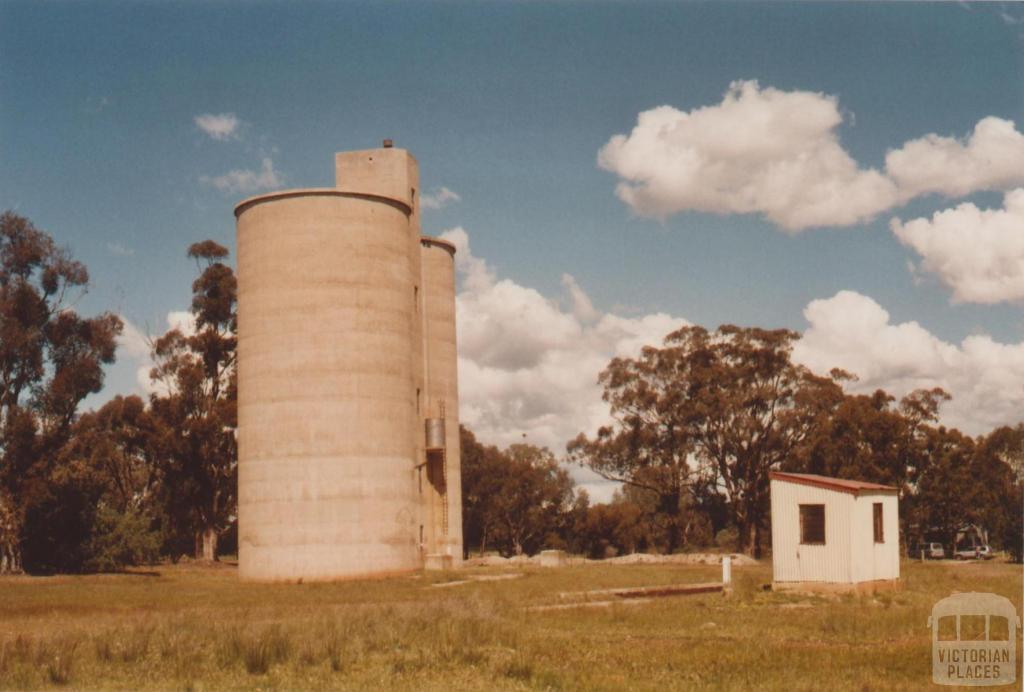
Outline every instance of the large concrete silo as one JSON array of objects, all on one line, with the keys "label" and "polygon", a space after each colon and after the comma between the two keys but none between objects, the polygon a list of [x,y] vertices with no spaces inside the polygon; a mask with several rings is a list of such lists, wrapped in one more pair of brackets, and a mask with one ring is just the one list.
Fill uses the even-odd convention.
[{"label": "large concrete silo", "polygon": [[236,206],[238,259],[239,511],[239,570],[243,579],[326,579],[412,570],[422,566],[422,504],[418,482],[424,443],[421,266],[418,212],[418,169],[415,159],[402,149],[386,148],[337,154],[337,187],[276,192],[247,199]]},{"label": "large concrete silo", "polygon": [[441,239],[422,237],[422,276],[424,295],[424,375],[426,398],[426,462],[430,482],[424,505],[429,531],[428,552],[451,557],[454,564],[461,563],[463,546],[462,533],[460,443],[459,432],[455,295],[454,245]]}]

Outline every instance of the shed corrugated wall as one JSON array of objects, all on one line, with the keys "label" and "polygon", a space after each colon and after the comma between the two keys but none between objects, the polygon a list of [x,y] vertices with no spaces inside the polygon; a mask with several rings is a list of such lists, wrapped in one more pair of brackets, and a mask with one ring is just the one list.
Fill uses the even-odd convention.
[{"label": "shed corrugated wall", "polygon": [[[771,495],[773,556],[773,580],[779,582],[814,581],[840,583],[851,582],[851,521],[855,496],[848,493],[776,480],[770,482]],[[799,504],[825,504],[826,545],[801,545],[800,540]]]},{"label": "shed corrugated wall", "polygon": [[[857,582],[899,578],[899,550],[898,497],[891,493],[877,493],[863,492],[855,498],[853,522],[853,542],[852,581]],[[883,504],[883,543],[874,543],[873,504],[879,502]]]}]

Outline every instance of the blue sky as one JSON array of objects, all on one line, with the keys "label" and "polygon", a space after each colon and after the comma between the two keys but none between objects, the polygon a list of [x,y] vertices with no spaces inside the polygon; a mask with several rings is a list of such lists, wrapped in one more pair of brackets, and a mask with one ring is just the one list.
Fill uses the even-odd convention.
[{"label": "blue sky", "polygon": [[[841,3],[6,3],[0,7],[0,204],[32,219],[85,261],[92,274],[91,291],[77,306],[85,312],[114,309],[143,331],[162,331],[169,312],[185,309],[195,267],[183,256],[188,243],[208,237],[234,248],[233,203],[251,193],[214,184],[230,170],[260,172],[269,160],[272,187],[326,186],[333,182],[332,152],[374,146],[387,136],[419,158],[425,192],[447,187],[460,198],[424,215],[424,231],[435,234],[460,226],[491,273],[572,312],[564,275],[569,274],[597,312],[635,320],[658,312],[709,326],[727,322],[808,329],[807,305],[846,290],[878,304],[894,326],[914,322],[936,340],[958,348],[974,334],[1011,347],[1024,341],[1020,297],[1010,291],[1004,300],[953,302],[954,285],[920,266],[925,257],[889,229],[892,217],[907,222],[964,203],[998,210],[1005,193],[1022,184],[1008,178],[955,196],[925,192],[854,223],[787,232],[761,213],[710,212],[696,204],[654,219],[615,194],[626,173],[597,165],[598,152],[616,135],[630,135],[640,113],[665,105],[684,113],[719,105],[733,81],[756,80],[762,89],[831,97],[843,119],[830,133],[861,169],[884,169],[887,152],[931,133],[965,142],[981,119],[993,117],[1024,125],[1024,6],[1007,4]],[[213,139],[195,121],[202,114],[231,114],[239,123],[228,138]],[[108,393],[135,389],[135,362],[127,358],[110,373]],[[509,441],[512,429],[490,431],[494,440]]]}]

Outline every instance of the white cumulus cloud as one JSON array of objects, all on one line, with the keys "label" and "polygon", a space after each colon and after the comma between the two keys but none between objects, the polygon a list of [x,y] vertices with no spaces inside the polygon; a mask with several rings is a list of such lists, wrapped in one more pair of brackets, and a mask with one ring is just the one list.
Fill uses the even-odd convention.
[{"label": "white cumulus cloud", "polygon": [[472,254],[466,232],[460,227],[441,234],[457,246],[456,264],[461,286],[456,298],[459,346],[460,414],[463,422],[486,443],[503,445],[524,441],[548,447],[561,455],[567,442],[581,432],[591,434],[608,419],[608,406],[602,399],[597,376],[614,356],[637,356],[643,345],[660,345],[666,334],[687,324],[684,319],[660,313],[639,317],[625,317],[597,311],[574,279],[567,274],[562,280],[568,291],[562,303],[506,278],[499,278],[486,261]]},{"label": "white cumulus cloud", "polygon": [[641,112],[631,133],[614,135],[598,153],[598,165],[620,176],[616,194],[639,215],[663,219],[682,211],[698,211],[721,214],[761,214],[788,234],[814,227],[845,226],[866,222],[876,215],[928,192],[955,198],[985,189],[1005,189],[1024,184],[1024,135],[1017,131],[1013,122],[995,117],[982,118],[965,141],[930,133],[887,153],[885,171],[861,167],[840,144],[837,129],[844,120],[836,97],[824,93],[762,87],[755,81],[732,82],[720,103],[685,111],[666,105]]},{"label": "white cumulus cloud", "polygon": [[[459,343],[460,419],[485,443],[503,446],[523,441],[546,446],[561,456],[566,442],[581,432],[591,435],[610,418],[596,378],[614,356],[636,357],[644,345],[660,345],[665,335],[689,323],[685,319],[662,313],[628,316],[597,310],[572,275],[563,275],[564,295],[555,299],[500,275],[482,258],[473,255],[466,230],[457,227],[441,235],[457,246],[456,263],[460,286],[456,298]],[[899,397],[917,388],[941,387],[955,397],[941,410],[942,422],[976,435],[1021,420],[1024,409],[1024,344],[1002,344],[987,336],[970,336],[958,344],[945,342],[915,322],[893,323],[888,313],[872,299],[852,291],[842,291],[831,297],[810,302],[804,312],[809,326],[794,348],[794,359],[822,375],[839,366],[860,378],[846,386],[850,392],[865,393],[881,388]],[[575,479],[596,498],[607,499],[617,485],[601,482],[591,473],[574,468]]]},{"label": "white cumulus cloud", "polygon": [[1012,121],[994,117],[986,117],[977,123],[972,134],[965,141],[933,134],[907,142],[900,149],[888,152],[886,156],[886,171],[899,187],[902,198],[908,199],[927,193],[938,193],[951,198],[965,196],[979,190],[1004,189],[1024,184],[1024,134],[1017,131]]},{"label": "white cumulus cloud", "polygon": [[112,255],[120,257],[129,257],[134,255],[135,253],[134,249],[120,243],[107,243],[106,246],[108,252]]},{"label": "white cumulus cloud", "polygon": [[225,140],[237,138],[240,124],[239,118],[233,113],[224,113],[218,114],[206,113],[194,117],[194,122],[198,128],[214,140]]},{"label": "white cumulus cloud", "polygon": [[120,315],[123,325],[122,333],[117,337],[117,346],[119,353],[118,358],[127,357],[135,359],[144,358],[148,358],[151,350],[148,336],[133,323],[123,315]]},{"label": "white cumulus cloud", "polygon": [[872,299],[853,291],[841,291],[833,297],[811,301],[803,312],[810,326],[794,346],[793,359],[821,374],[838,367],[857,375],[858,381],[846,384],[846,389],[856,393],[869,393],[881,387],[898,398],[917,388],[941,387],[954,397],[941,410],[941,422],[972,434],[985,433],[1000,425],[1017,423],[1024,419],[1024,343],[1002,344],[985,335],[971,335],[957,345],[943,341],[914,321],[892,324],[888,312]]},{"label": "white cumulus cloud", "polygon": [[813,226],[849,225],[866,220],[894,204],[898,196],[894,183],[877,170],[861,169],[840,144],[835,130],[843,120],[835,97],[808,91],[785,91],[761,86],[755,81],[732,82],[721,103],[686,112],[667,105],[640,113],[637,125],[629,135],[616,135],[599,151],[598,164],[623,178],[616,190],[619,197],[641,215],[663,218],[678,212],[692,210],[725,214],[761,213],[784,230],[794,233]]},{"label": "white cumulus cloud", "polygon": [[461,201],[461,197],[457,193],[446,187],[443,186],[433,193],[423,193],[420,199],[420,204],[421,208],[426,209],[438,210],[444,207],[450,202],[457,202]]},{"label": "white cumulus cloud", "polygon": [[568,293],[571,303],[571,310],[573,315],[582,323],[589,323],[593,322],[600,317],[600,313],[594,307],[591,300],[572,275],[566,273],[561,276],[561,283]]},{"label": "white cumulus cloud", "polygon": [[1004,23],[1008,25],[1013,26],[1024,24],[1024,16],[1015,16],[1005,11],[999,11],[999,16]]},{"label": "white cumulus cloud", "polygon": [[[153,381],[150,377],[150,372],[154,365],[151,352],[153,344],[162,334],[149,335],[125,316],[120,315],[124,327],[117,341],[118,349],[117,358],[118,362],[131,361],[135,366],[135,381],[138,393],[146,395],[156,393],[165,394],[168,388],[162,383]],[[195,317],[189,311],[171,311],[166,315],[167,330],[178,329],[186,336],[194,336],[196,329]]]},{"label": "white cumulus cloud", "polygon": [[889,226],[901,242],[915,250],[922,258],[920,268],[936,275],[953,290],[952,301],[990,304],[1005,301],[1024,301],[1024,187],[1005,194],[1003,209],[980,209],[970,202],[935,213],[931,219],[919,218],[905,222],[893,219]]},{"label": "white cumulus cloud", "polygon": [[167,314],[166,321],[167,319],[168,330],[178,329],[185,337],[194,336],[196,333],[196,320],[194,315],[188,311],[172,311]]},{"label": "white cumulus cloud", "polygon": [[272,159],[264,157],[258,170],[246,169],[234,169],[225,174],[216,177],[202,176],[200,181],[223,192],[230,193],[247,194],[265,190],[277,189],[283,186],[282,179],[274,168]]},{"label": "white cumulus cloud", "polygon": [[[457,246],[456,265],[460,287],[456,297],[459,355],[460,418],[482,442],[502,446],[522,442],[545,446],[561,457],[567,442],[582,432],[592,436],[600,425],[609,422],[609,412],[596,378],[614,356],[636,357],[644,345],[660,345],[667,334],[689,323],[685,320],[661,312],[632,318],[598,311],[575,279],[566,273],[561,280],[566,293],[561,300],[546,297],[538,291],[497,275],[485,260],[472,254],[467,232],[459,226],[440,235]],[[570,469],[579,487],[586,489],[593,502],[607,502],[620,484],[606,481],[587,469]]]}]

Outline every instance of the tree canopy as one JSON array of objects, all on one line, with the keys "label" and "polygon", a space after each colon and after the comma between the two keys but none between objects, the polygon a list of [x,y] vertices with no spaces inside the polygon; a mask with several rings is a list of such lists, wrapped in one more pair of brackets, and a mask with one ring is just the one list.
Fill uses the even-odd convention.
[{"label": "tree canopy", "polygon": [[727,528],[736,531],[738,549],[760,556],[769,525],[769,471],[781,469],[890,484],[900,487],[905,501],[904,527],[920,534],[939,533],[950,543],[965,523],[980,522],[999,533],[1020,523],[1009,518],[1020,513],[1004,500],[1019,492],[1020,478],[1013,475],[1011,464],[1021,465],[1023,426],[1001,429],[977,442],[957,431],[935,426],[941,404],[950,398],[942,389],[916,390],[898,401],[881,389],[868,396],[846,394],[841,385],[853,377],[837,369],[824,378],[790,360],[797,332],[723,326],[713,332],[692,325],[667,335],[662,347],[645,347],[638,358],[614,358],[599,377],[613,422],[599,429],[593,440],[582,434],[568,444],[569,458],[638,492],[654,493],[660,514],[671,518],[670,551],[685,543],[694,526],[693,513],[703,514],[715,535]]},{"label": "tree canopy", "polygon": [[[791,361],[796,332],[725,325],[713,331],[690,325],[669,334],[660,347],[645,347],[636,358],[614,358],[598,378],[612,420],[591,438],[582,434],[568,444],[568,459],[624,485],[609,503],[593,503],[549,449],[518,443],[504,449],[479,443],[469,429],[460,428],[465,549],[520,555],[557,547],[599,558],[635,551],[667,552],[712,545],[760,554],[769,541],[769,472],[775,468],[898,485],[901,491],[901,539],[956,541],[967,524],[986,528],[994,545],[1021,559],[1024,516],[1024,422],[974,438],[938,424],[940,408],[950,397],[940,389],[913,391],[899,400],[884,391],[849,395],[843,388],[854,376],[836,369],[822,377]],[[236,532],[237,472],[236,277],[227,262],[229,251],[211,239],[191,244],[184,255],[196,264],[188,324],[170,330],[152,342],[152,395],[114,396],[96,411],[79,411],[84,398],[103,389],[103,367],[113,362],[122,320],[110,312],[87,318],[73,308],[90,281],[85,267],[29,221],[8,211],[0,222],[0,572],[108,570],[186,553],[211,561]]]},{"label": "tree canopy", "polygon": [[193,537],[196,557],[208,560],[217,559],[217,540],[235,513],[237,492],[237,378],[235,369],[237,281],[231,268],[221,262],[228,254],[226,248],[208,240],[189,246],[188,256],[196,260],[201,272],[192,285],[191,313],[195,324],[195,332],[187,333],[180,328],[171,329],[154,343],[153,351],[156,364],[150,376],[160,385],[160,391],[151,398],[152,415],[156,425],[153,447],[162,480],[162,497],[166,513],[179,536],[189,533]]},{"label": "tree canopy", "polygon": [[[0,561],[0,570],[15,571],[21,567],[23,545],[48,546],[61,542],[66,531],[78,523],[74,509],[89,510],[75,488],[64,485],[55,477],[60,448],[68,441],[79,404],[88,395],[102,389],[104,365],[114,362],[117,337],[124,325],[116,315],[107,312],[95,317],[82,317],[71,305],[87,288],[89,277],[86,268],[28,220],[9,211],[0,215],[0,436],[0,512],[7,528],[0,535],[5,560]],[[27,567],[48,569],[61,566],[52,560],[52,551],[31,549],[27,556]]]},{"label": "tree canopy", "polygon": [[790,331],[726,326],[712,332],[691,325],[668,335],[662,348],[645,347],[638,359],[615,358],[599,378],[615,424],[601,428],[593,441],[582,435],[568,445],[569,457],[608,478],[657,493],[664,511],[677,519],[671,550],[682,541],[682,509],[688,500],[694,503],[708,502],[708,493],[723,495],[740,539],[740,548],[760,553],[768,503],[767,488],[768,471],[779,466],[810,433],[821,408],[841,395],[834,381],[816,376],[790,361],[791,344],[799,335]]},{"label": "tree canopy", "polygon": [[549,450],[526,444],[515,444],[504,450],[480,444],[466,428],[461,427],[462,480],[463,492],[463,528],[464,542],[483,551],[490,549],[509,555],[531,554],[550,544],[563,527],[566,514],[573,500],[573,484],[566,470],[561,468]]}]

